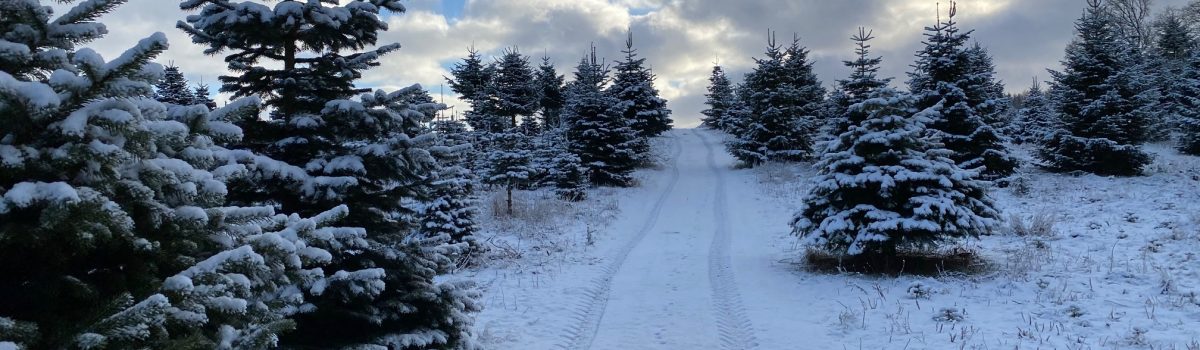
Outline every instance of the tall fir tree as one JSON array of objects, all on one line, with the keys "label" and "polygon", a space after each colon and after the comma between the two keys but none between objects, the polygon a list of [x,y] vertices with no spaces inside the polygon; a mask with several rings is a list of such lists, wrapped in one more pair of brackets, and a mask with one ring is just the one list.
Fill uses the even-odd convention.
[{"label": "tall fir tree", "polygon": [[1052,132],[1061,128],[1060,119],[1055,113],[1048,97],[1035,79],[1033,84],[1025,96],[1021,108],[1016,112],[1011,130],[1013,130],[1014,141],[1021,143],[1041,144]]},{"label": "tall fir tree", "polygon": [[1179,126],[1178,149],[1185,154],[1200,155],[1200,53],[1195,53],[1190,60],[1190,64],[1183,69],[1183,74],[1179,79],[1178,88],[1173,91],[1173,95],[1178,98],[1177,118]]},{"label": "tall fir tree", "polygon": [[936,113],[930,116],[932,122],[929,126],[932,136],[954,153],[951,157],[964,169],[982,168],[982,177],[989,179],[999,179],[1013,174],[1020,163],[1005,148],[1003,135],[989,124],[980,113],[996,107],[985,97],[993,87],[989,82],[991,77],[981,78],[980,72],[990,72],[989,67],[972,67],[982,59],[965,47],[972,31],[960,32],[955,17],[957,13],[957,7],[952,1],[948,17],[931,27],[926,27],[924,47],[916,53],[917,59],[909,76],[909,89],[917,99],[917,108],[923,110],[931,107]]},{"label": "tall fir tree", "polygon": [[1145,121],[1139,111],[1138,94],[1130,76],[1136,68],[1100,0],[1089,0],[1089,7],[1075,25],[1077,37],[1068,45],[1062,71],[1051,71],[1053,78],[1049,93],[1063,126],[1048,136],[1038,154],[1050,169],[1058,171],[1082,171],[1105,175],[1138,175],[1152,159],[1138,147],[1145,136]]},{"label": "tall fir tree", "polygon": [[855,43],[855,54],[857,58],[852,61],[843,61],[843,65],[851,69],[851,74],[847,79],[837,81],[837,93],[833,94],[830,100],[834,105],[834,111],[828,114],[833,118],[825,122],[828,133],[833,136],[837,136],[866,119],[867,115],[862,113],[860,109],[850,110],[851,106],[864,102],[876,91],[889,85],[893,78],[881,78],[877,76],[883,57],[871,57],[869,42],[874,39],[873,32],[860,26],[858,33],[852,36],[851,40]]},{"label": "tall fir tree", "polygon": [[[450,250],[457,249],[438,238],[412,239],[420,227],[418,202],[430,201],[426,180],[438,165],[424,145],[424,124],[438,105],[418,102],[425,92],[418,85],[393,92],[368,92],[353,85],[365,70],[377,65],[380,56],[399,48],[398,44],[381,45],[370,51],[357,51],[376,44],[380,31],[388,29],[381,12],[403,13],[406,9],[399,0],[354,0],[343,5],[320,1],[279,1],[271,8],[255,1],[189,0],[182,3],[181,9],[200,12],[178,25],[197,42],[208,45],[207,53],[227,52],[227,66],[241,76],[222,76],[223,90],[238,96],[261,96],[274,109],[269,119],[248,118],[238,121],[246,131],[247,147],[301,168],[322,181],[298,184],[283,178],[261,184],[239,183],[230,191],[235,202],[274,206],[308,216],[345,203],[351,205],[345,220],[366,230],[366,247],[332,251],[329,269],[339,277],[305,291],[312,306],[294,317],[298,329],[280,340],[285,347],[320,347],[460,348],[471,345],[469,313],[477,309],[470,290],[457,283],[434,281]],[[265,60],[277,63],[282,69],[267,68]],[[372,279],[383,283],[363,284]]]},{"label": "tall fir tree", "polygon": [[928,140],[924,128],[936,111],[928,109],[914,115],[916,100],[911,96],[883,87],[872,93],[870,99],[851,107],[853,113],[867,114],[866,119],[829,142],[817,166],[819,172],[814,186],[805,197],[803,207],[792,221],[794,232],[807,242],[839,254],[893,257],[901,250],[926,248],[948,239],[975,236],[989,232],[995,225],[999,214],[987,194],[986,183],[974,179],[977,173],[959,168],[948,156],[954,153]]},{"label": "tall fir tree", "polygon": [[602,186],[630,186],[634,182],[630,175],[638,162],[637,148],[641,139],[633,130],[626,119],[613,108],[617,103],[616,99],[605,93],[603,89],[608,79],[608,69],[598,60],[593,46],[590,56],[585,56],[576,68],[575,80],[569,84],[565,118],[568,120],[567,138],[570,144],[570,151],[579,157],[587,171],[588,180],[592,184]]},{"label": "tall fir tree", "polygon": [[190,105],[194,103],[195,97],[192,90],[188,87],[188,82],[177,66],[171,65],[165,66],[163,78],[155,84],[155,99],[163,103],[174,105]]},{"label": "tall fir tree", "polygon": [[789,48],[785,49],[777,45],[773,33],[769,39],[765,58],[756,60],[758,66],[746,76],[743,87],[742,99],[749,111],[748,117],[739,127],[735,139],[726,145],[735,157],[748,166],[755,166],[770,161],[798,161],[808,159],[812,154],[812,143],[817,126],[815,122],[824,98],[824,91],[812,70],[812,64],[807,58],[808,51],[795,40]]},{"label": "tall fir tree", "polygon": [[475,48],[471,47],[462,62],[452,67],[450,71],[452,76],[446,78],[452,90],[460,95],[462,99],[468,102],[472,108],[466,114],[466,121],[473,129],[483,131],[499,132],[505,129],[505,125],[496,115],[496,109],[495,102],[491,99],[493,80],[496,74],[496,66],[485,64],[482,57]]},{"label": "tall fir tree", "polygon": [[996,130],[1003,130],[1007,129],[1012,120],[1009,120],[1011,102],[1005,92],[1005,85],[996,78],[995,66],[992,57],[982,45],[976,43],[965,50],[967,70],[964,86],[965,94],[970,104],[983,121]]},{"label": "tall fir tree", "polygon": [[514,47],[505,50],[502,56],[497,63],[495,72],[490,87],[491,97],[496,103],[494,112],[497,117],[506,119],[507,127],[505,131],[516,131],[511,129],[517,127],[521,118],[533,116],[537,110],[540,102],[540,94],[535,79],[535,74],[530,66],[528,58],[520,53],[518,48]]},{"label": "tall fir tree", "polygon": [[671,129],[672,121],[670,117],[671,111],[666,107],[667,101],[659,96],[658,90],[654,87],[653,82],[655,77],[649,68],[645,67],[645,59],[638,57],[634,45],[632,31],[627,36],[625,49],[621,52],[625,54],[624,60],[617,63],[614,70],[615,74],[611,84],[606,92],[618,101],[614,107],[619,114],[629,122],[631,128],[641,137],[647,138],[658,136]]},{"label": "tall fir tree", "polygon": [[548,56],[542,57],[542,63],[536,73],[535,84],[539,93],[539,109],[542,116],[542,123],[544,128],[551,129],[562,126],[561,117],[565,103],[564,86],[564,77],[558,74],[556,69]]},{"label": "tall fir tree", "polygon": [[736,97],[733,85],[720,65],[714,65],[709,81],[710,83],[707,89],[706,99],[705,104],[709,107],[701,112],[705,117],[702,120],[702,125],[708,128],[717,130],[728,131],[726,124],[730,111],[734,106]]}]

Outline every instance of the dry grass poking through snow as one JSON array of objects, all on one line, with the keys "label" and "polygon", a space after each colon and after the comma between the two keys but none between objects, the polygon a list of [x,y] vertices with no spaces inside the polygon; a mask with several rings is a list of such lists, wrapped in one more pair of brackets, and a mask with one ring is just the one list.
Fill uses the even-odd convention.
[{"label": "dry grass poking through snow", "polygon": [[[814,292],[843,307],[828,310],[829,330],[846,348],[895,349],[1163,349],[1200,350],[1200,158],[1180,155],[1165,145],[1151,145],[1146,148],[1158,156],[1146,176],[1127,178],[1061,175],[1028,168],[1012,186],[993,190],[993,196],[1008,219],[1000,233],[965,243],[992,266],[977,274],[935,274],[935,278],[905,275],[897,278],[843,274],[823,277],[810,272],[796,271],[798,281],[816,279],[835,286],[836,291]],[[763,196],[791,209],[797,209],[813,171],[806,166],[771,166],[750,170],[762,186]],[[794,246],[780,255],[800,257],[806,248]],[[787,217],[778,219],[786,226]]]}]

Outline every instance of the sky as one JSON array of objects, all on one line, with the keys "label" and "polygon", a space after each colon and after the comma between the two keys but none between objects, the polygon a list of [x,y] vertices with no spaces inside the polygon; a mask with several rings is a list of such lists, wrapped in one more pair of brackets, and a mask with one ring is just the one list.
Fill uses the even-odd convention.
[{"label": "sky", "polygon": [[[840,62],[852,58],[854,45],[848,38],[861,26],[874,31],[873,53],[884,58],[881,74],[902,83],[922,39],[923,28],[935,23],[940,8],[944,16],[948,1],[928,0],[425,0],[409,0],[406,13],[386,15],[390,30],[380,35],[380,44],[399,43],[403,48],[381,59],[381,66],[365,73],[359,86],[392,89],[421,84],[439,99],[444,90],[446,103],[460,112],[467,107],[444,85],[448,70],[472,46],[489,56],[497,56],[504,48],[515,47],[538,63],[544,54],[552,58],[560,73],[570,78],[573,68],[593,42],[602,58],[618,59],[628,31],[632,31],[638,51],[656,74],[656,86],[669,103],[676,126],[690,127],[698,125],[712,64],[719,62],[736,82],[754,66],[753,57],[762,57],[770,30],[784,43],[795,35],[810,51],[819,78],[829,87],[850,73]],[[994,57],[999,78],[1005,82],[1010,92],[1027,90],[1034,78],[1047,79],[1046,68],[1057,69],[1065,47],[1073,35],[1073,23],[1086,7],[1086,0],[959,0],[957,18],[962,28],[974,31],[973,40],[988,49]],[[221,57],[203,55],[203,47],[192,43],[174,24],[190,14],[178,9],[179,0],[132,0],[100,19],[108,26],[109,36],[88,45],[110,59],[155,31],[166,32],[172,47],[157,60],[179,66],[190,81],[213,82],[226,71]],[[1189,0],[1156,0],[1156,9],[1183,6]]]}]

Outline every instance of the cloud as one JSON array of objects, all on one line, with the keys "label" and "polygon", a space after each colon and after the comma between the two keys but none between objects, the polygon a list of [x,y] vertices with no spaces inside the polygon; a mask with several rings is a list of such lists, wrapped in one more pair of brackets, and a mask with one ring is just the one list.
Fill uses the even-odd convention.
[{"label": "cloud", "polygon": [[[380,43],[399,42],[404,48],[382,59],[382,66],[366,73],[361,85],[394,89],[419,82],[437,96],[448,67],[465,55],[467,48],[473,46],[488,56],[513,46],[534,57],[549,55],[566,76],[593,42],[609,61],[620,57],[627,29],[634,32],[637,50],[657,74],[656,85],[669,100],[678,126],[697,126],[710,68],[717,58],[736,81],[753,66],[752,57],[762,57],[768,30],[774,30],[782,42],[796,32],[812,53],[818,75],[828,86],[848,74],[840,61],[852,58],[853,47],[848,37],[861,25],[873,29],[877,37],[873,44],[874,54],[884,56],[883,74],[903,83],[914,53],[920,45],[923,28],[934,23],[940,5],[944,14],[946,1],[926,0],[740,0],[466,0],[456,17],[448,20],[442,13],[449,7],[457,7],[461,0],[407,0],[408,13],[388,16],[389,31],[381,35]],[[1046,78],[1045,68],[1057,68],[1065,46],[1073,34],[1073,23],[1085,5],[1084,1],[994,0],[959,0],[958,20],[963,28],[975,30],[973,37],[994,55],[999,76],[1008,83],[1010,92],[1024,90],[1034,76]],[[154,0],[132,0],[103,18],[112,34],[93,45],[107,57],[114,57],[138,39],[158,30],[168,34],[172,47],[159,61],[172,61],[183,68],[191,80],[215,81],[217,75],[226,74],[221,57],[207,56],[173,25],[187,15],[178,9],[178,1]],[[1189,0],[1157,0],[1157,6],[1181,6]],[[445,100],[461,109],[468,108],[451,95]]]}]

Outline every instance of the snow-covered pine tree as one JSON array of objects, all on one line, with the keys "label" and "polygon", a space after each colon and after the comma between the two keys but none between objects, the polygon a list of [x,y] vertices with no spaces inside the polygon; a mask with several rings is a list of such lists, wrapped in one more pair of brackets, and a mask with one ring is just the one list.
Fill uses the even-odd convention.
[{"label": "snow-covered pine tree", "polygon": [[1178,10],[1171,9],[1162,13],[1154,25],[1158,33],[1155,43],[1155,53],[1165,59],[1182,63],[1189,61],[1198,48],[1197,45],[1197,40],[1190,31],[1184,19]]},{"label": "snow-covered pine tree", "polygon": [[193,93],[192,92],[193,98],[191,105],[202,105],[206,107],[210,110],[217,109],[217,103],[211,98],[210,93],[209,86],[205,84],[201,83],[194,86]]},{"label": "snow-covered pine tree", "polygon": [[543,127],[548,129],[561,127],[561,115],[565,104],[564,85],[564,77],[558,74],[555,67],[551,61],[549,56],[542,57],[542,63],[536,73],[535,84],[539,92],[539,109],[541,113]]},{"label": "snow-covered pine tree", "polygon": [[190,105],[194,103],[195,97],[192,90],[188,87],[188,82],[177,66],[171,65],[165,66],[163,78],[155,84],[155,99],[163,103],[171,105]]},{"label": "snow-covered pine tree", "polygon": [[1178,149],[1185,154],[1200,155],[1200,52],[1193,54],[1189,65],[1184,68],[1176,89],[1171,92],[1177,97],[1179,102],[1176,119],[1179,126]]},{"label": "snow-covered pine tree", "polygon": [[974,179],[977,173],[959,168],[948,156],[953,153],[926,139],[924,126],[937,111],[930,109],[913,115],[915,98],[885,87],[872,93],[869,99],[850,108],[869,117],[830,142],[817,165],[820,174],[804,200],[804,206],[792,221],[794,232],[807,242],[844,255],[876,254],[892,258],[899,250],[929,247],[947,239],[985,234],[993,228],[999,215],[987,195],[986,183]]},{"label": "snow-covered pine tree", "polygon": [[992,88],[984,79],[976,79],[978,72],[991,70],[970,66],[977,62],[964,46],[969,39],[971,31],[961,33],[954,18],[957,12],[956,6],[952,1],[948,18],[926,29],[924,47],[916,53],[917,59],[909,76],[909,89],[917,100],[917,109],[933,108],[936,113],[930,116],[932,123],[928,126],[933,137],[954,153],[951,157],[964,169],[983,168],[981,174],[985,179],[998,179],[1013,174],[1020,163],[1005,148],[1003,135],[984,120],[980,109],[992,108],[981,96],[974,102],[968,92],[987,91]]},{"label": "snow-covered pine tree", "polygon": [[631,174],[638,161],[637,149],[641,140],[622,116],[613,109],[616,99],[602,91],[608,79],[608,68],[598,61],[594,46],[590,55],[583,58],[576,69],[575,80],[568,84],[567,102],[564,115],[568,128],[566,132],[570,145],[570,151],[579,157],[587,171],[589,183],[600,186],[629,186],[633,184]]},{"label": "snow-covered pine tree", "polygon": [[[625,58],[615,65],[613,82],[608,88],[607,93],[616,99],[615,111],[627,120],[633,130],[641,137],[646,138],[658,136],[672,128],[672,122],[670,115],[671,111],[666,107],[667,101],[659,96],[659,92],[653,85],[655,77],[649,68],[645,67],[645,59],[637,57],[637,52],[633,45],[633,34],[629,31],[624,50]],[[638,150],[643,152],[648,150]]]},{"label": "snow-covered pine tree", "polygon": [[555,193],[560,199],[573,202],[581,201],[587,198],[587,186],[586,169],[583,167],[581,159],[576,155],[568,151],[566,152],[559,152],[556,157],[552,160],[553,164],[550,173],[550,178],[554,181]]},{"label": "snow-covered pine tree", "polygon": [[1190,60],[1196,52],[1196,42],[1181,19],[1179,13],[1174,10],[1163,11],[1154,24],[1158,34],[1153,50],[1144,59],[1142,72],[1148,78],[1156,93],[1151,110],[1146,114],[1148,118],[1147,136],[1150,141],[1165,141],[1171,139],[1173,133],[1180,132],[1181,123],[1195,110],[1197,105],[1190,100],[1197,96],[1188,78]]},{"label": "snow-covered pine tree", "polygon": [[739,127],[735,138],[726,145],[735,157],[748,166],[755,166],[770,161],[797,161],[807,159],[811,154],[813,139],[816,129],[815,120],[824,97],[824,92],[812,71],[812,65],[807,58],[808,51],[795,40],[790,48],[784,49],[777,45],[773,33],[769,37],[766,58],[755,59],[758,65],[754,70],[746,75],[743,86],[742,99],[749,111],[749,116]]},{"label": "snow-covered pine tree", "polygon": [[[344,203],[351,207],[344,221],[365,228],[368,248],[331,251],[329,271],[338,271],[327,285],[306,290],[305,296],[315,307],[295,316],[297,330],[281,338],[282,346],[327,347],[455,348],[470,346],[468,313],[477,309],[469,291],[454,283],[434,282],[440,266],[446,266],[451,247],[442,238],[413,235],[420,230],[418,203],[429,200],[426,179],[437,164],[427,149],[424,124],[439,104],[414,104],[426,91],[416,86],[389,93],[381,91],[354,96],[363,90],[353,86],[362,71],[376,65],[380,56],[399,48],[398,44],[381,45],[371,51],[357,52],[376,43],[380,31],[387,28],[381,12],[403,13],[406,9],[399,0],[354,0],[341,5],[322,1],[278,1],[273,8],[255,1],[189,0],[180,4],[184,10],[200,10],[179,24],[197,43],[207,44],[209,53],[226,52],[228,67],[242,76],[222,76],[223,90],[238,96],[263,96],[274,109],[269,120],[241,119],[248,140],[244,146],[302,168],[323,181],[299,186],[283,179],[261,183],[237,183],[230,195],[239,203],[272,205],[307,217]],[[357,274],[369,272],[384,282],[367,289],[359,285]],[[267,60],[276,62],[283,70],[267,68]]]},{"label": "snow-covered pine tree", "polygon": [[537,110],[540,102],[540,94],[535,79],[535,75],[529,63],[528,57],[522,55],[517,47],[513,47],[504,50],[503,55],[496,64],[495,74],[492,79],[490,87],[491,95],[495,102],[495,116],[506,119],[508,127],[505,132],[516,132],[512,128],[517,127],[519,118],[533,116]]},{"label": "snow-covered pine tree", "polygon": [[837,81],[837,89],[830,99],[835,111],[828,113],[833,119],[825,121],[826,131],[832,136],[837,136],[866,119],[867,115],[862,113],[852,113],[851,106],[864,102],[877,90],[888,86],[893,78],[879,78],[878,73],[883,57],[871,57],[869,41],[874,39],[873,32],[859,26],[859,32],[850,38],[855,44],[855,54],[857,58],[852,61],[843,61],[843,65],[851,69],[851,75],[846,79]]},{"label": "snow-covered pine tree", "polygon": [[709,81],[708,92],[705,96],[707,108],[700,113],[706,116],[702,120],[702,125],[708,128],[716,130],[729,131],[726,126],[726,120],[735,101],[735,93],[733,85],[720,65],[714,65]]},{"label": "snow-covered pine tree", "polygon": [[473,251],[481,248],[474,235],[479,229],[476,221],[475,180],[474,176],[463,164],[463,157],[474,151],[470,144],[456,142],[443,134],[438,134],[438,146],[433,149],[438,161],[438,167],[430,178],[431,198],[421,210],[423,233],[428,237],[436,237],[444,235],[449,243],[468,243]]},{"label": "snow-covered pine tree", "polygon": [[[241,99],[212,112],[201,106],[167,106],[153,99],[153,83],[163,77],[161,67],[148,62],[166,48],[165,34],[155,33],[113,61],[106,61],[92,50],[73,48],[105,34],[105,26],[93,21],[122,2],[82,2],[52,21],[50,8],[35,1],[0,1],[0,5],[17,13],[0,24],[5,49],[19,54],[0,56],[0,123],[12,126],[0,133],[0,194],[0,273],[7,281],[0,285],[0,343],[8,341],[32,348],[84,348],[93,349],[217,347],[264,348],[275,345],[278,333],[292,327],[286,318],[305,303],[297,291],[326,278],[316,267],[325,264],[326,247],[355,245],[357,230],[322,228],[328,220],[275,216],[271,208],[225,207],[226,178],[246,166],[265,165],[277,172],[303,171],[239,150],[228,150],[214,144],[237,139],[243,132],[224,120],[257,116],[257,99]],[[325,218],[341,217],[345,208],[319,215]]]},{"label": "snow-covered pine tree", "polygon": [[1022,143],[1042,143],[1050,133],[1061,128],[1060,119],[1056,114],[1048,98],[1040,86],[1039,82],[1035,79],[1030,89],[1026,94],[1021,108],[1016,112],[1013,123],[1014,141]]},{"label": "snow-covered pine tree", "polygon": [[1051,71],[1053,78],[1049,93],[1062,127],[1047,137],[1038,155],[1050,169],[1063,172],[1082,171],[1098,174],[1130,176],[1140,174],[1143,167],[1151,162],[1151,157],[1138,147],[1145,136],[1145,121],[1139,112],[1137,100],[1139,92],[1132,85],[1130,74],[1134,71],[1130,58],[1100,0],[1088,0],[1089,7],[1076,24],[1076,38],[1068,45],[1062,71]]}]

